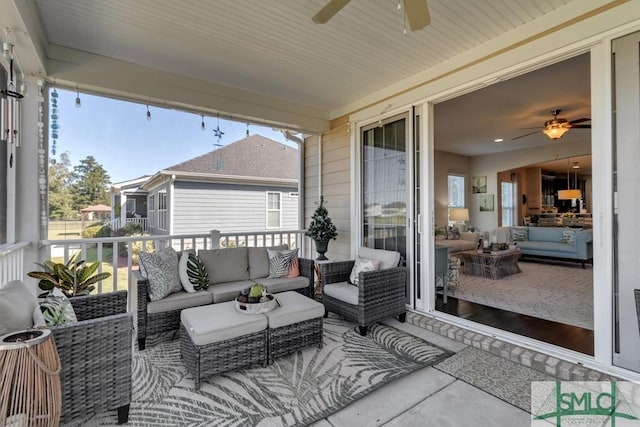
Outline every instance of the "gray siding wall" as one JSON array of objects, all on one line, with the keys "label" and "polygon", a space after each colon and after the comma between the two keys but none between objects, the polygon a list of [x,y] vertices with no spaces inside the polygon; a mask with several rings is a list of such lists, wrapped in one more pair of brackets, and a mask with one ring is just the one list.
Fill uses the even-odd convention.
[{"label": "gray siding wall", "polygon": [[223,232],[260,231],[266,230],[266,193],[272,191],[281,193],[281,229],[286,230],[298,229],[298,196],[290,196],[290,193],[297,193],[297,187],[275,187],[186,182],[174,182],[174,203],[173,228],[174,234],[186,234],[207,233],[214,228]]},{"label": "gray siding wall", "polygon": [[[351,255],[351,222],[350,142],[349,134],[346,125],[323,136],[322,149],[322,163],[321,167],[322,179],[322,194],[325,199],[328,212],[338,231],[338,236],[336,240],[330,242],[327,257],[331,259],[349,259]],[[316,208],[319,197],[318,183],[320,171],[318,149],[319,137],[313,136],[305,139],[305,216],[305,227],[307,227]]]}]

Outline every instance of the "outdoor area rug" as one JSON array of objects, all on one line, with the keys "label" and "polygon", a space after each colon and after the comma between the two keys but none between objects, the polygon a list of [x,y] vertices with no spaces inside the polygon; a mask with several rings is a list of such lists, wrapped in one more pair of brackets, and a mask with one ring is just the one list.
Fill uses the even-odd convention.
[{"label": "outdoor area rug", "polygon": [[[234,371],[211,377],[203,382],[199,391],[194,391],[194,382],[180,358],[178,340],[174,338],[154,343],[149,343],[145,351],[134,353],[133,372],[133,394],[128,425],[205,425],[209,426],[230,425],[288,426],[307,424],[326,417],[385,384],[419,369],[442,361],[453,353],[392,327],[378,324],[371,327],[366,337],[359,336],[353,324],[332,316],[324,320],[324,344],[322,349],[310,347],[291,355],[277,359],[268,367]],[[98,415],[81,425],[115,425],[117,421],[115,410]]]},{"label": "outdoor area rug", "polygon": [[494,396],[530,413],[531,391],[531,381],[554,381],[555,378],[522,365],[473,347],[468,347],[433,367],[439,370],[453,376]]},{"label": "outdoor area rug", "polygon": [[593,271],[590,265],[583,270],[579,264],[552,264],[518,261],[522,272],[496,280],[489,279],[463,274],[459,274],[459,285],[453,289],[451,295],[459,299],[548,320],[567,324],[593,330]]}]

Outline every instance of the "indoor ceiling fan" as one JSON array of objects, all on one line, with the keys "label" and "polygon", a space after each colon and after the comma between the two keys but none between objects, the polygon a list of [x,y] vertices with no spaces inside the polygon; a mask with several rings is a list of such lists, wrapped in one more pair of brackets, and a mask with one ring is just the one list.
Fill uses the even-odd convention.
[{"label": "indoor ceiling fan", "polygon": [[550,111],[553,116],[553,119],[546,121],[543,128],[511,139],[514,140],[535,134],[541,131],[551,139],[555,140],[561,138],[569,129],[576,128],[591,128],[591,124],[578,124],[585,122],[590,122],[591,118],[581,118],[570,121],[564,118],[558,118],[557,116],[563,110],[557,109]]},{"label": "indoor ceiling fan", "polygon": [[[430,22],[430,18],[426,0],[403,0],[406,18],[411,31],[417,31],[427,26]],[[330,0],[312,17],[312,21],[316,23],[323,24],[327,22],[347,4],[351,0]]]}]

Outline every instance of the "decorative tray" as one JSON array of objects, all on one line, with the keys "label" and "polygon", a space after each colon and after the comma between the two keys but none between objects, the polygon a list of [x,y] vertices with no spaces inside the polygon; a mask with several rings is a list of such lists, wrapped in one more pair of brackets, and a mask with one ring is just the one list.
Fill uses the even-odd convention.
[{"label": "decorative tray", "polygon": [[266,294],[266,298],[270,300],[266,302],[251,303],[247,302],[239,302],[237,297],[235,301],[236,310],[242,313],[249,314],[259,314],[268,312],[274,309],[279,306],[279,304],[275,297],[271,294]]}]

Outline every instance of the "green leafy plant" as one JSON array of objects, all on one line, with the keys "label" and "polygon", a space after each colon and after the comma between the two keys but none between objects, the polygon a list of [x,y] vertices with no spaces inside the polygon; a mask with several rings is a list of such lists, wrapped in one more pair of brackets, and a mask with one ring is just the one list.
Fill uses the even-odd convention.
[{"label": "green leafy plant", "polygon": [[97,273],[99,262],[88,263],[84,260],[78,260],[79,251],[70,258],[66,264],[55,262],[48,260],[41,264],[36,263],[43,271],[34,271],[27,273],[28,276],[39,280],[38,287],[45,292],[42,296],[48,294],[53,288],[59,288],[63,293],[69,297],[80,295],[89,295],[95,288],[94,284],[111,277],[111,273],[107,272]]},{"label": "green leafy plant", "polygon": [[318,206],[313,214],[311,222],[305,234],[309,237],[316,241],[327,241],[332,239],[336,239],[338,233],[336,227],[332,222],[331,218],[328,216],[328,212],[324,205],[325,203],[324,199],[322,196],[319,203],[316,203]]}]

